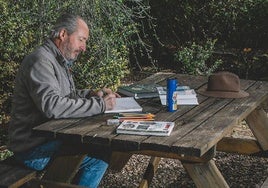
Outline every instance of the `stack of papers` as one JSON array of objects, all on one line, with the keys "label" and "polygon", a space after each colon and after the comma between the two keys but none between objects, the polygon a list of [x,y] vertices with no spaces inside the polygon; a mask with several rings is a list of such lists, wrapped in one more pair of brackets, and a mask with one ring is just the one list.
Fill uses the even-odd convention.
[{"label": "stack of papers", "polygon": [[[176,88],[177,100],[177,104],[180,105],[199,105],[196,93],[194,89],[190,89],[190,87],[188,86],[179,86]],[[166,87],[157,87],[158,92],[161,102],[162,105],[166,105],[167,100],[166,95],[167,97],[167,92]]]}]

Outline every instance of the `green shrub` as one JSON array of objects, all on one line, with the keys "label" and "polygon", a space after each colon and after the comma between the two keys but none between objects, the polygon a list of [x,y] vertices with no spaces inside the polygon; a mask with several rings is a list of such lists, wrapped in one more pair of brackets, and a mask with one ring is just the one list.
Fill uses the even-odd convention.
[{"label": "green shrub", "polygon": [[245,0],[237,1],[227,0],[225,1],[210,1],[208,8],[210,11],[210,29],[207,31],[212,33],[214,38],[218,38],[220,42],[228,47],[234,47],[242,49],[247,47],[256,48],[267,48],[267,43],[268,37],[267,32],[268,2],[267,0]]},{"label": "green shrub", "polygon": [[182,70],[183,68],[184,73],[187,73],[195,75],[208,75],[215,71],[222,63],[222,60],[213,60],[210,62],[214,48],[214,47],[216,40],[208,40],[205,44],[201,45],[196,44],[195,42],[191,43],[187,46],[182,48],[182,49],[177,51],[175,54],[175,61],[179,62],[183,65]]},{"label": "green shrub", "polygon": [[26,14],[21,11],[19,5],[13,1],[5,0],[0,0],[0,12],[1,10],[0,19],[0,51],[1,53],[0,60],[5,61],[20,61],[21,57],[25,55],[31,47],[30,47],[34,37],[34,33],[30,26],[30,21],[26,16]]},{"label": "green shrub", "polygon": [[11,98],[13,91],[14,87],[14,83],[15,75],[17,71],[18,67],[18,64],[14,62],[4,62],[0,61],[0,112],[1,110],[0,119],[0,124],[4,124],[8,123],[9,119],[9,116],[11,108]]},{"label": "green shrub", "polygon": [[[91,38],[88,45],[89,49],[75,65],[73,69],[77,85],[81,88],[84,87],[90,87],[95,89],[103,87],[110,87],[115,89],[120,84],[120,80],[128,73],[128,63],[130,39],[131,35],[137,34],[136,24],[129,15],[133,15],[133,10],[127,7],[120,1],[112,1],[108,3],[105,1],[91,1],[93,2],[84,1],[83,9],[88,10],[81,15],[90,23],[91,32],[90,36]],[[80,10],[81,7],[73,4],[72,9],[76,9]]]},{"label": "green shrub", "polygon": [[41,44],[48,35],[52,24],[61,13],[66,12],[74,13],[82,16],[88,22],[90,29],[90,40],[87,46],[87,52],[82,55],[74,65],[73,70],[75,73],[75,82],[79,88],[92,88],[97,89],[104,86],[112,87],[115,90],[120,83],[120,81],[129,71],[129,49],[140,49],[144,52],[149,52],[149,46],[143,42],[141,35],[138,28],[141,27],[142,22],[136,21],[140,19],[151,19],[148,13],[149,9],[148,6],[139,1],[118,0],[114,1],[104,0],[73,0],[59,1],[49,0],[45,1],[41,0],[26,0],[20,1],[0,0],[0,9],[1,13],[0,18],[1,23],[0,28],[0,50],[1,54],[0,59],[2,65],[0,70],[2,86],[0,96],[1,104],[0,102],[1,111],[0,118],[1,122],[7,122],[9,117],[11,96],[13,89],[13,81],[17,66],[17,62],[21,62],[24,56],[31,52],[34,48]]},{"label": "green shrub", "polygon": [[[135,20],[149,18],[148,7],[139,1],[124,1],[80,0],[76,1],[74,0],[58,1],[50,0],[46,1],[34,0],[14,1],[4,0],[0,0],[3,14],[1,17],[0,36],[0,51],[5,55],[1,56],[3,61],[8,61],[15,60],[20,62],[26,54],[33,50],[34,47],[41,44],[48,35],[51,25],[62,12],[70,12],[81,15],[89,23],[90,29],[90,41],[87,48],[88,50],[78,61],[74,68],[77,73],[75,79],[79,88],[90,87],[100,87],[105,85],[116,88],[117,85],[120,84],[120,79],[128,73],[129,53],[130,48],[135,49],[138,47],[147,52],[149,47],[143,42],[138,29],[139,25]],[[135,36],[137,42],[132,41]]]},{"label": "green shrub", "polygon": [[234,47],[242,49],[246,47],[256,48],[266,48],[267,46],[268,35],[267,30],[268,4],[268,0],[241,0],[237,1],[229,0],[220,0],[216,1],[212,0],[208,1],[201,0],[197,1],[173,0],[166,1],[160,0],[150,0],[152,16],[157,19],[157,29],[158,37],[165,43],[180,46],[190,41],[205,41],[210,38],[218,39],[218,44],[225,45],[229,47]]},{"label": "green shrub", "polygon": [[13,155],[13,151],[12,153],[11,151],[7,149],[2,149],[4,150],[0,150],[0,161],[5,160],[7,158],[12,156]]},{"label": "green shrub", "polygon": [[[238,73],[242,78],[261,79],[267,75],[266,57],[260,54],[265,54],[267,51],[268,35],[267,31],[268,5],[268,0],[243,0],[235,1],[231,0],[207,1],[201,0],[197,1],[171,0],[167,1],[159,0],[150,0],[152,16],[157,19],[157,25],[156,30],[159,39],[165,46],[155,45],[153,53],[160,66],[166,67],[170,67],[175,64],[176,65],[175,58],[170,58],[173,54],[187,46],[194,43],[202,45],[210,39],[217,39],[217,46],[215,46],[215,53],[213,53],[211,59],[219,58],[225,60],[220,68]],[[197,67],[187,67],[190,69],[187,71],[184,65],[180,70],[180,66],[175,66],[177,72],[192,72]],[[252,48],[251,52],[243,55],[243,48]]]}]

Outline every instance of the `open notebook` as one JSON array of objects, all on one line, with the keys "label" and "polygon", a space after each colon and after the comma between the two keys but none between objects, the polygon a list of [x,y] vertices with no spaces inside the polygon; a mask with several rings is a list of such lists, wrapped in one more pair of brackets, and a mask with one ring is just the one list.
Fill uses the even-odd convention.
[{"label": "open notebook", "polygon": [[105,113],[112,113],[129,112],[141,112],[142,110],[142,108],[137,102],[134,98],[135,97],[123,97],[119,98],[116,98],[116,106],[111,110],[106,110]]}]

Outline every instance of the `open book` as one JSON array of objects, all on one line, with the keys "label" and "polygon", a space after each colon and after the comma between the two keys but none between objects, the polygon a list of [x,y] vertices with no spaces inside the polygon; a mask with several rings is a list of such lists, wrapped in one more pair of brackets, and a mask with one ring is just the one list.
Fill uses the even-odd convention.
[{"label": "open book", "polygon": [[125,120],[117,127],[116,132],[119,133],[127,134],[142,135],[146,135],[165,136],[169,136],[171,133],[174,127],[174,122],[156,121],[133,121]]},{"label": "open book", "polygon": [[[194,89],[190,89],[190,87],[188,86],[177,86],[176,90],[177,100],[177,104],[180,105],[198,105],[199,103],[197,97],[197,95]],[[161,102],[162,105],[166,105],[167,99],[167,92],[166,87],[157,87],[157,88]]]},{"label": "open book", "polygon": [[134,98],[135,97],[122,97],[120,98],[116,98],[116,103],[115,107],[111,110],[106,110],[105,113],[112,113],[129,112],[141,112],[142,110],[142,108],[137,102]]}]

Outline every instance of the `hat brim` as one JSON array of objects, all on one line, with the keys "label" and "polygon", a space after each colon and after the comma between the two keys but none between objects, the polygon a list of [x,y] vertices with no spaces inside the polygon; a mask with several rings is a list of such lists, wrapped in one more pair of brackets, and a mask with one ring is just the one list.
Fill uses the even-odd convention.
[{"label": "hat brim", "polygon": [[216,91],[208,91],[205,89],[203,90],[198,90],[197,92],[205,96],[220,98],[243,98],[248,96],[250,95],[246,92],[242,90],[241,90],[238,92],[232,92]]}]

